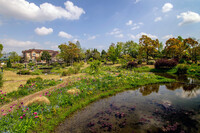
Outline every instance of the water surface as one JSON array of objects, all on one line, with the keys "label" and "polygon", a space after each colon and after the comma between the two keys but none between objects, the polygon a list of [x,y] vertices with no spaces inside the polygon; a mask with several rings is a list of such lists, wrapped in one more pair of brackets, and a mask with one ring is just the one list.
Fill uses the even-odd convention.
[{"label": "water surface", "polygon": [[178,82],[162,85],[157,84],[149,85],[144,86],[136,89],[130,90],[123,92],[111,97],[100,100],[91,104],[82,110],[76,113],[71,117],[66,119],[63,123],[59,125],[55,132],[64,133],[90,133],[112,132],[119,133],[147,133],[151,132],[160,133],[164,132],[169,133],[200,133],[200,81],[193,79],[185,77],[179,77]]}]

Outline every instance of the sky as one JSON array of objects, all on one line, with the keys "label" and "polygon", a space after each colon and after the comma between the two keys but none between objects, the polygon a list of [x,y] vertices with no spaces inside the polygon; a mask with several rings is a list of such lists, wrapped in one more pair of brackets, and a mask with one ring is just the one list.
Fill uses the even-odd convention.
[{"label": "sky", "polygon": [[158,39],[165,44],[166,40],[173,37],[182,36],[183,38],[192,37],[200,40],[200,0],[73,0],[69,1],[65,0],[0,0],[0,42],[4,47],[4,52],[8,52],[15,51],[20,54],[24,50],[33,48],[38,49],[46,49],[59,50],[57,45],[70,41],[74,42],[79,41],[82,48],[86,49],[91,48],[96,48],[101,51],[103,49],[107,50],[107,49],[111,43],[124,42],[131,40],[138,42],[140,37],[143,35],[147,35],[153,39]]}]

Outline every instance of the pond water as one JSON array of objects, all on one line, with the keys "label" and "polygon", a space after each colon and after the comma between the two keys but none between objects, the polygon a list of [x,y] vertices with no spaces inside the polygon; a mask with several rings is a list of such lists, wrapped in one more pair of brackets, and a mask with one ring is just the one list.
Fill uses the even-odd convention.
[{"label": "pond water", "polygon": [[82,110],[77,112],[62,123],[58,126],[55,132],[60,133],[91,133],[111,132],[120,133],[167,133],[200,133],[200,81],[185,77],[179,78],[179,82],[161,85],[158,84],[148,85],[138,88],[120,93],[114,96],[100,100],[91,104]]}]

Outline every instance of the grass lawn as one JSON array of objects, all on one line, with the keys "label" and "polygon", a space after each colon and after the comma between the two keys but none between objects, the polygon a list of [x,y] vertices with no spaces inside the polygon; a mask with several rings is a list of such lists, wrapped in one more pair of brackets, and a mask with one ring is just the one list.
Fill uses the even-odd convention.
[{"label": "grass lawn", "polygon": [[[65,77],[61,77],[60,75],[49,75],[51,74],[43,75],[45,74],[39,75],[19,75],[15,73],[17,72],[9,71],[4,71],[3,76],[3,82],[4,80],[3,87],[0,89],[3,91],[9,93],[17,90],[20,85],[23,84],[21,85],[25,84],[28,79],[32,78],[41,77],[43,79],[53,79],[57,80],[61,78],[64,80],[69,77],[73,77],[74,75],[69,76]],[[77,74],[79,75],[75,75],[78,76],[82,74]]]}]

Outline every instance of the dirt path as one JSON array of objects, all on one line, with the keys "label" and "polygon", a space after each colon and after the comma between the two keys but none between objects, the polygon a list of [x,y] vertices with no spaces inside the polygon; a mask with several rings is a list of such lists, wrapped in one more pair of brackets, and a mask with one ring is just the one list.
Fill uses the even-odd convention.
[{"label": "dirt path", "polygon": [[[62,83],[47,89],[45,89],[41,91],[37,92],[33,94],[31,94],[27,96],[23,97],[9,103],[4,105],[1,107],[0,108],[0,116],[5,113],[9,113],[10,107],[13,106],[13,107],[12,110],[15,110],[20,104],[21,106],[21,102],[25,103],[24,104],[35,97],[42,95],[47,92],[50,92],[54,90],[54,89],[58,89],[65,86],[66,85],[71,82],[75,82],[77,79],[78,78],[82,75],[81,74],[77,74],[77,75],[72,76],[74,77],[68,77],[66,80],[66,77],[63,81],[65,82]],[[1,111],[4,110],[3,112]],[[12,105],[16,105],[14,106]]]}]

